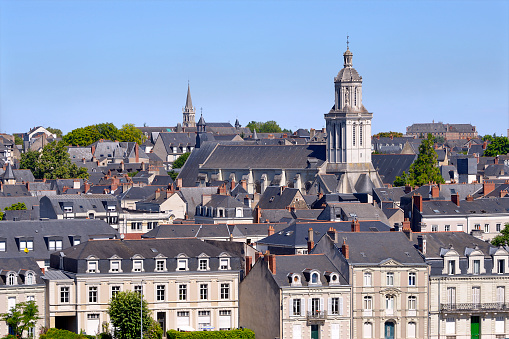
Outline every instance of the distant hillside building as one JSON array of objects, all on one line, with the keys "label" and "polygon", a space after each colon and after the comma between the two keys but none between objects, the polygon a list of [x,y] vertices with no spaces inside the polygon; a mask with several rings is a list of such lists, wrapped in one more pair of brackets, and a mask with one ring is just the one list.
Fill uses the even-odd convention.
[{"label": "distant hillside building", "polygon": [[435,137],[442,137],[447,140],[462,139],[470,139],[478,137],[478,133],[475,126],[473,126],[470,124],[445,124],[441,122],[433,123],[417,123],[407,127],[406,136],[413,136],[418,138],[422,136],[425,137],[429,132]]}]

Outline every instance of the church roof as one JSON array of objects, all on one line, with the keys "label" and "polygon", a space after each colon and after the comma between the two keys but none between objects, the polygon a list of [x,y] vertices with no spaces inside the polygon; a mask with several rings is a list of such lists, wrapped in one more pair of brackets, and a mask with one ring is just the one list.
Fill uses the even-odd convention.
[{"label": "church roof", "polygon": [[191,108],[192,110],[193,104],[192,106],[192,102],[190,90],[190,85],[188,84],[187,98],[186,101],[186,108]]},{"label": "church roof", "polygon": [[334,80],[335,82],[344,81],[360,81],[363,79],[353,67],[347,67],[340,70]]},{"label": "church roof", "polygon": [[199,126],[205,126],[206,124],[204,119],[202,115],[201,115],[199,120],[197,124]]}]

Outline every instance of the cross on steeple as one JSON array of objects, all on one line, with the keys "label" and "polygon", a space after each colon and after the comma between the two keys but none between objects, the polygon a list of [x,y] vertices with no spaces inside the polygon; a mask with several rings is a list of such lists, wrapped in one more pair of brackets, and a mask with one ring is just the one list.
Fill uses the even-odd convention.
[{"label": "cross on steeple", "polygon": [[349,41],[348,38],[349,40],[349,35],[347,33],[347,51],[349,48]]}]

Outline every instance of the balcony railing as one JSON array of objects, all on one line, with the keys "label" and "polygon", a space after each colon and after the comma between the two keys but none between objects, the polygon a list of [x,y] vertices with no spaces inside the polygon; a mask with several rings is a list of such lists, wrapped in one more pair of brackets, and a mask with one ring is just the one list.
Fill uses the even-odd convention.
[{"label": "balcony railing", "polygon": [[325,311],[310,311],[312,312],[307,312],[307,321],[308,325],[311,324],[323,324],[325,321],[327,317],[327,312]]},{"label": "balcony railing", "polygon": [[441,312],[452,312],[450,313],[459,312],[465,312],[486,311],[509,312],[509,304],[505,303],[498,303],[465,303],[445,304],[441,304],[440,309]]}]

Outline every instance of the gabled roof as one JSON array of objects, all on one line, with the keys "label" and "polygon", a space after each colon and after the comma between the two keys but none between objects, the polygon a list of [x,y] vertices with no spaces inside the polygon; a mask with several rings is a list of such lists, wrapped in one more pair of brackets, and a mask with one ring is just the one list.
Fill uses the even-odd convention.
[{"label": "gabled roof", "polygon": [[417,248],[418,242],[418,236],[420,235],[425,236],[426,242],[426,254],[424,254],[426,258],[440,258],[441,256],[442,249],[450,249],[451,245],[458,253],[461,257],[465,257],[465,255],[467,248],[475,248],[477,245],[484,254],[484,256],[489,257],[491,248],[497,248],[489,243],[464,232],[427,232],[425,233],[413,233],[413,243]]},{"label": "gabled roof", "polygon": [[407,173],[411,165],[418,156],[414,154],[372,154],[372,162],[373,166],[378,172],[383,183],[392,184],[396,178],[396,176],[401,176],[404,170]]},{"label": "gabled roof", "polygon": [[290,205],[296,197],[301,197],[302,195],[298,189],[292,188],[286,188],[279,186],[268,186],[260,198],[257,206],[263,210],[268,209],[284,209],[290,206]]},{"label": "gabled roof", "polygon": [[[6,274],[11,271],[17,273],[17,285],[25,285],[26,281],[26,274],[30,271],[35,274],[35,285],[42,285],[45,283],[42,279],[43,274],[40,269],[35,259],[31,257],[20,257],[16,258],[0,258],[0,287],[6,287]],[[16,288],[16,286],[12,286],[12,288]]]},{"label": "gabled roof", "polygon": [[245,205],[232,197],[228,195],[212,194],[211,197],[210,201],[209,201],[203,206],[216,208],[218,207],[229,208],[248,208]]}]

